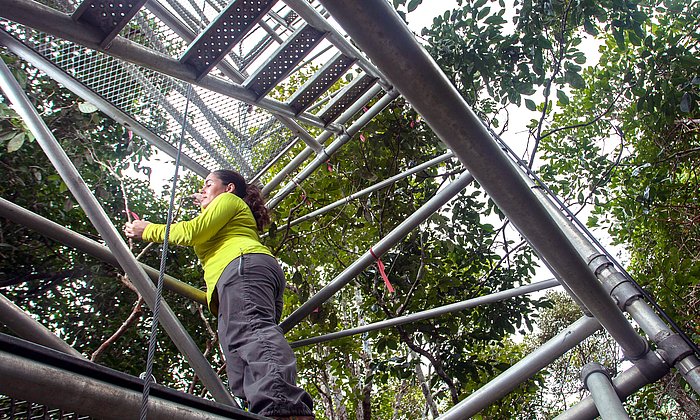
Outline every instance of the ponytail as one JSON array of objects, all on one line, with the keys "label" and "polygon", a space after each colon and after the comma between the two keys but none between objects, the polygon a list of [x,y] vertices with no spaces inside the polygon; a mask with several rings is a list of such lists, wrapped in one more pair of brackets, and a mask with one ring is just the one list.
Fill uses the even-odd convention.
[{"label": "ponytail", "polygon": [[234,171],[233,170],[214,170],[213,172],[225,185],[234,184],[235,188],[234,194],[241,198],[249,207],[255,219],[258,230],[262,232],[266,225],[270,223],[271,218],[268,210],[266,206],[259,187],[253,184],[247,184],[242,175]]}]

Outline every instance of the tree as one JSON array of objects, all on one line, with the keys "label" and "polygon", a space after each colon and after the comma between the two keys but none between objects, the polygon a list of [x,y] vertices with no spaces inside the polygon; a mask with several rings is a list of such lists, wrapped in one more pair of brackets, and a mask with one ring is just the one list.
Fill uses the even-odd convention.
[{"label": "tree", "polygon": [[[4,294],[82,353],[107,366],[135,375],[145,370],[149,315],[129,280],[120,270],[46,238],[27,228],[3,220],[0,226],[1,258],[0,265],[0,286]],[[3,55],[2,59],[7,63],[37,109],[115,225],[119,227],[127,220],[126,208],[140,215],[165,214],[167,202],[153,199],[156,195],[147,182],[126,176],[127,168],[148,174],[150,168],[143,166],[153,151],[145,142],[79,99],[37,70],[11,55]],[[23,122],[9,106],[4,97],[0,97],[0,165],[4,168],[0,191],[2,197],[92,239],[99,240],[98,235]],[[192,378],[186,365],[168,338],[160,334],[160,344],[169,351],[159,352],[154,372],[159,382],[186,390]],[[210,337],[196,307],[180,298],[169,299],[203,349]],[[184,280],[192,279],[198,285],[201,272],[193,257],[179,249],[171,253],[168,270]],[[143,261],[157,268],[159,256],[152,252]]]},{"label": "tree", "polygon": [[[488,125],[507,132],[511,107],[521,105],[540,114],[530,122],[527,148],[529,166],[538,165],[537,152],[542,149],[540,175],[578,213],[593,205],[590,227],[608,228],[615,242],[625,245],[631,256],[630,271],[660,302],[673,318],[679,321],[697,342],[698,331],[696,303],[698,287],[697,250],[697,178],[698,30],[698,5],[697,1],[640,2],[513,1],[512,26],[506,21],[506,2],[478,1],[457,3],[460,7],[435,18],[433,26],[422,31],[428,50],[455,85]],[[600,46],[601,57],[597,66],[584,69],[586,50]],[[412,0],[406,6],[409,12],[422,1]],[[401,7],[407,2],[396,0],[394,5]]]},{"label": "tree", "polygon": [[[287,309],[297,307],[437,192],[441,184],[454,178],[461,169],[453,164],[420,173],[326,215],[291,228],[285,227],[285,222],[363,188],[443,152],[435,136],[405,103],[399,101],[391,105],[363,129],[359,138],[350,142],[323,168],[304,183],[294,201],[291,196],[276,209],[277,221],[268,243],[291,271],[290,294],[285,303]],[[332,351],[320,344],[304,350],[299,356],[300,370],[314,373],[305,377],[314,396],[323,403],[322,415],[331,418],[368,418],[368,409],[382,419],[414,415],[394,413],[397,398],[418,398],[421,384],[413,381],[416,360],[410,353],[420,354],[420,362],[429,364],[428,388],[443,411],[510,365],[504,354],[519,355],[522,349],[507,340],[509,334],[531,328],[531,314],[539,304],[526,297],[511,300],[431,320],[334,342]],[[534,270],[532,255],[526,251],[513,253],[506,264],[501,249],[500,232],[481,218],[494,213],[478,189],[470,188],[382,257],[390,283],[397,291],[393,294],[388,292],[376,268],[368,268],[354,281],[288,334],[290,341],[415,312],[514,287],[527,281]],[[493,413],[515,413],[522,402],[493,408]],[[399,396],[379,392],[392,388],[406,390]]]}]

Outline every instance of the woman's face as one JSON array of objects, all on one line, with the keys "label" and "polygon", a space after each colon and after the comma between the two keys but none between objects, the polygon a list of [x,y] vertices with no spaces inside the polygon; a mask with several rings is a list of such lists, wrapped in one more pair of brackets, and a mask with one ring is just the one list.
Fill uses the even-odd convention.
[{"label": "woman's face", "polygon": [[205,180],[204,184],[201,191],[201,199],[200,204],[203,209],[207,207],[211,202],[215,198],[219,195],[225,192],[233,192],[235,188],[234,184],[230,184],[226,185],[214,174],[210,173]]}]

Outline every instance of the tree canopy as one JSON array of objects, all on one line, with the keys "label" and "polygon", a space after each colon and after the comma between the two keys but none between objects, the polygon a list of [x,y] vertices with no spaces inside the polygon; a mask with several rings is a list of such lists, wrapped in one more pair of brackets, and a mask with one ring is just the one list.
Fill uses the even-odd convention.
[{"label": "tree canopy", "polygon": [[[523,159],[576,211],[587,210],[589,227],[605,231],[628,252],[632,274],[696,340],[700,333],[697,308],[698,292],[698,104],[700,99],[699,2],[690,0],[644,3],[618,0],[590,1],[457,1],[457,7],[439,16],[420,35],[431,55],[485,123],[500,134],[507,133],[514,109],[532,111]],[[296,349],[301,381],[317,402],[318,418],[433,418],[483,385],[580,313],[558,295],[544,299],[521,297],[415,323]],[[463,171],[460,165],[451,161],[411,176],[317,218],[290,227],[290,221],[445,152],[442,144],[408,104],[398,99],[279,205],[265,241],[282,262],[288,278],[285,316],[313,295]],[[507,232],[507,222],[476,184],[466,189],[381,258],[394,293],[389,291],[377,266],[370,267],[286,335],[290,342],[437,307],[529,283],[538,265],[533,253]],[[86,355],[103,364],[136,375],[144,370],[149,313],[122,272],[28,230],[3,220],[0,224],[0,288],[6,295]],[[2,55],[117,227],[127,219],[127,208],[153,221],[164,221],[169,190],[156,191],[146,182],[132,177],[134,171],[148,174],[152,149],[143,141],[80,100],[35,69],[11,55]],[[0,184],[0,196],[94,239],[97,235],[20,119],[0,96],[0,163],[6,175]],[[553,380],[563,389],[576,389],[560,372],[571,373],[568,364],[559,363],[481,413],[486,419],[552,415],[564,408],[545,393]],[[166,298],[216,369],[222,366],[211,315],[200,306],[170,294]],[[159,383],[202,395],[206,394],[167,338],[161,336],[155,375]],[[202,274],[190,249],[171,249],[166,272],[199,288]],[[580,361],[601,357],[617,367],[619,359],[613,344],[607,353],[590,350],[603,340],[577,348]],[[430,2],[393,0],[400,13],[417,13]],[[644,417],[653,392],[635,399],[633,416]],[[178,193],[183,197],[195,190],[201,181],[186,176]],[[140,259],[156,267],[160,253],[151,247]],[[520,343],[512,336],[533,334],[537,321],[540,325],[530,342]],[[589,67],[591,48],[599,50],[598,64]],[[183,206],[180,217],[192,217],[197,210]],[[132,244],[135,254],[145,250],[144,244]],[[290,93],[282,91],[274,93],[282,100]],[[274,175],[288,160],[269,171]]]}]

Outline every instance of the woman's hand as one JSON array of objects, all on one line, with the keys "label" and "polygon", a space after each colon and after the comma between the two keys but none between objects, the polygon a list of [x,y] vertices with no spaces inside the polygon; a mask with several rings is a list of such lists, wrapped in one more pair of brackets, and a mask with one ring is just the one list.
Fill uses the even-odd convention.
[{"label": "woman's hand", "polygon": [[124,232],[127,238],[143,240],[142,239],[145,228],[150,222],[143,220],[134,220],[133,222],[127,222],[124,226]]}]

